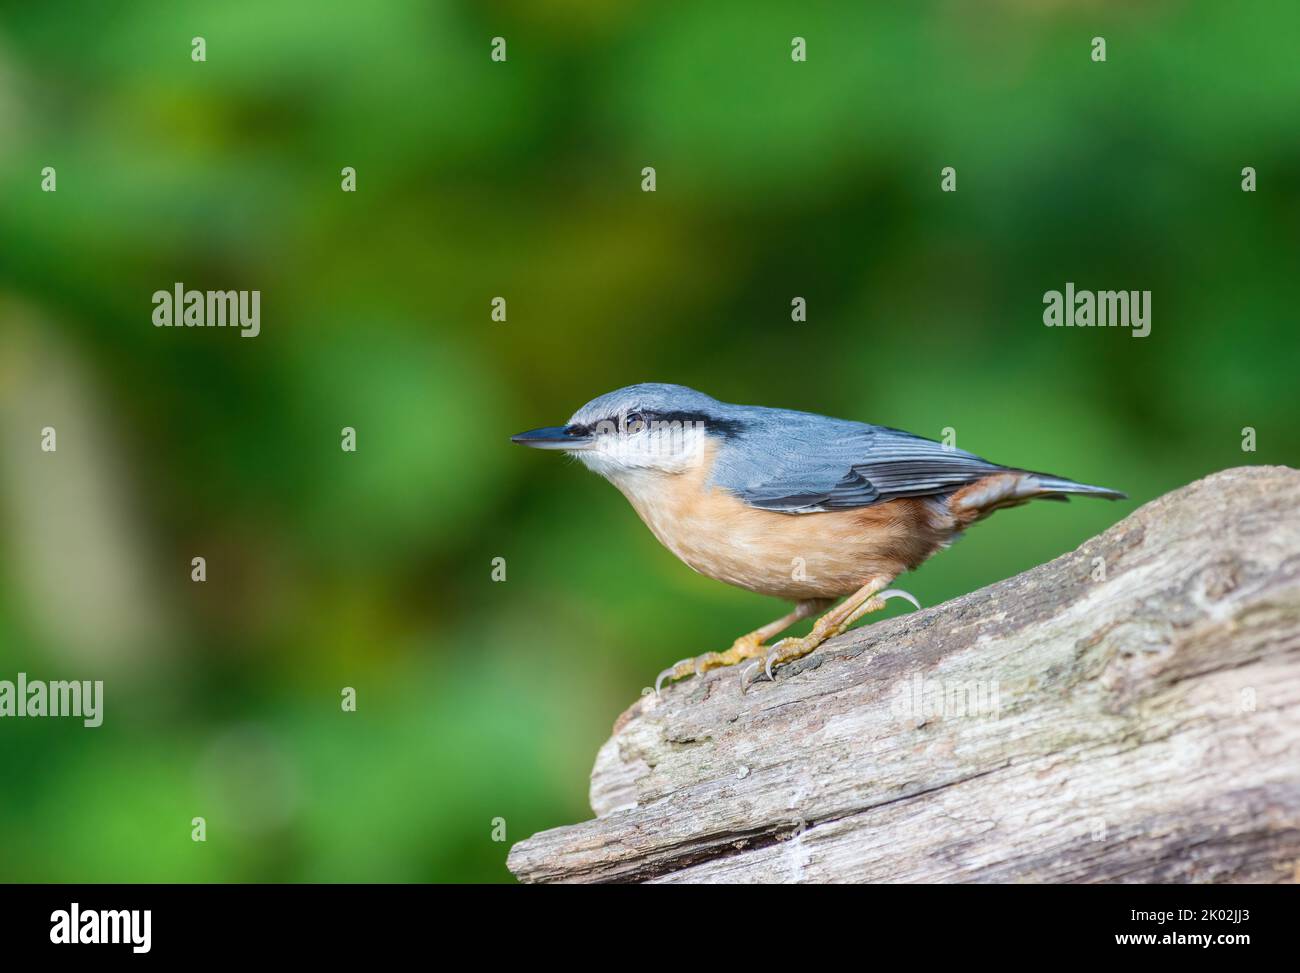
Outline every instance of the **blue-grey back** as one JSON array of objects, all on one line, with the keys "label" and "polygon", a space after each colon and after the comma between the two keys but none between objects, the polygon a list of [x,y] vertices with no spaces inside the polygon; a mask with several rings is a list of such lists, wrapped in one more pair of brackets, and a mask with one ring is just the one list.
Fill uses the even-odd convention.
[{"label": "blue-grey back", "polygon": [[863,506],[894,498],[943,494],[1005,468],[976,455],[895,429],[789,410],[733,405],[727,409],[732,431],[719,438],[720,447],[710,479],[755,507],[794,513],[806,513]]}]

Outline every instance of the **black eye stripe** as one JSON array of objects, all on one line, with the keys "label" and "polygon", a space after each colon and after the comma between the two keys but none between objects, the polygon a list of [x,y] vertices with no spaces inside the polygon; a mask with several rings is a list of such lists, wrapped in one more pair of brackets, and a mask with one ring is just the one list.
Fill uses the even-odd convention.
[{"label": "black eye stripe", "polygon": [[573,424],[565,430],[574,435],[586,435],[602,431],[614,432],[627,429],[625,423],[630,419],[633,425],[639,422],[649,425],[660,424],[679,424],[684,427],[698,426],[708,432],[727,435],[743,432],[744,423],[733,420],[710,417],[702,413],[686,411],[657,411],[641,409],[635,409],[616,414],[592,424]]}]

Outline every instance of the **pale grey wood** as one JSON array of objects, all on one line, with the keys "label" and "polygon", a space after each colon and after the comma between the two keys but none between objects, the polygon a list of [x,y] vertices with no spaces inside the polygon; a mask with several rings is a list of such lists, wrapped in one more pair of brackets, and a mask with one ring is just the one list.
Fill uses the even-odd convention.
[{"label": "pale grey wood", "polygon": [[[508,866],[523,881],[792,882],[851,881],[908,882],[1297,881],[1300,867],[1300,472],[1286,467],[1249,467],[1219,473],[1153,501],[1068,555],[951,602],[849,632],[740,696],[737,670],[719,670],[643,698],[622,716],[597,759],[590,790],[597,819],[537,834],[513,847]],[[916,717],[902,704],[919,685],[954,690],[947,708]],[[981,705],[963,712],[963,697]]]}]

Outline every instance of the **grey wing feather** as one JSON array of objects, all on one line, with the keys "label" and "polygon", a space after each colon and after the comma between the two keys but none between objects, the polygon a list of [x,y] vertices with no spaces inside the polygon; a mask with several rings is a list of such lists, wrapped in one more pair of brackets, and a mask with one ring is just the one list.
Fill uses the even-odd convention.
[{"label": "grey wing feather", "polygon": [[895,429],[782,410],[754,410],[740,433],[728,439],[720,449],[711,479],[752,506],[781,512],[806,513],[860,507],[897,498],[943,494],[995,472],[1008,469],[969,453]]}]

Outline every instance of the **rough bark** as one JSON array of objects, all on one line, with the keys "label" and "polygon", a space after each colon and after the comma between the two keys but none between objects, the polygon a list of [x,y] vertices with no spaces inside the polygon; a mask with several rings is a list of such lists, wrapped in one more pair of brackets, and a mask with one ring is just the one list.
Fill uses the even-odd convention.
[{"label": "rough bark", "polygon": [[643,698],[622,716],[596,760],[590,789],[596,820],[539,833],[513,847],[508,866],[523,881],[792,882],[845,881],[922,882],[1274,882],[1300,879],[1300,472],[1284,467],[1253,467],[1217,473],[1150,503],[1068,555],[945,604],[851,631],[740,695],[736,670],[717,671]]}]

